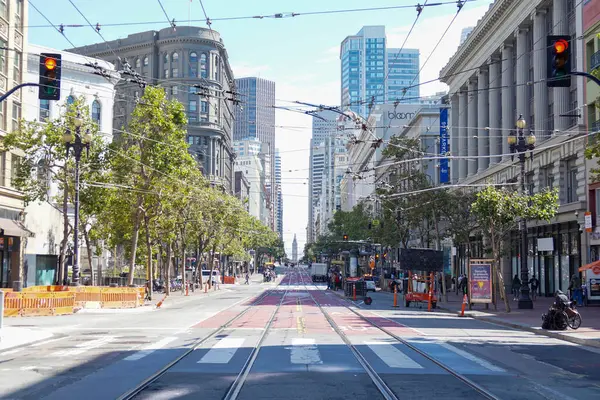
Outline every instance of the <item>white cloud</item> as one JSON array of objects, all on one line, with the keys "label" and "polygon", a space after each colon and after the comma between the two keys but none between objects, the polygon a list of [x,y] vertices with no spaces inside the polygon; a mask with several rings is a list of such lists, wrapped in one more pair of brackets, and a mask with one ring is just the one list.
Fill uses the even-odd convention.
[{"label": "white cloud", "polygon": [[[467,4],[461,11],[452,25],[421,72],[420,81],[423,82],[438,78],[440,70],[444,67],[449,59],[456,51],[460,42],[460,36],[462,29],[468,26],[475,26],[488,9],[488,5],[476,7],[471,7]],[[443,16],[428,18],[425,10],[407,41],[404,48],[419,48],[421,67],[433,50],[436,44],[450,23],[455,14],[451,14]],[[411,26],[401,26],[387,29],[388,47],[401,47]],[[447,90],[447,86],[440,82],[421,85],[421,96],[432,94],[438,91]]]},{"label": "white cloud", "polygon": [[327,50],[322,53],[322,57],[315,60],[315,63],[322,64],[326,64],[339,61],[339,52],[340,47],[338,46],[334,46],[327,49]]}]

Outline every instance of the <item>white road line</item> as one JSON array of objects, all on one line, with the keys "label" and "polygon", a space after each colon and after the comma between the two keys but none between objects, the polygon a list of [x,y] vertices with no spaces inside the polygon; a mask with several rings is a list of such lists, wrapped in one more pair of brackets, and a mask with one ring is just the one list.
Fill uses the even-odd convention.
[{"label": "white road line", "polygon": [[378,357],[390,367],[393,368],[422,369],[423,367],[391,344],[383,342],[371,341],[372,342],[364,342]]},{"label": "white road line", "polygon": [[223,338],[212,347],[197,363],[218,364],[224,364],[228,363],[235,354],[238,348],[242,346],[245,340],[244,338]]},{"label": "white road line", "polygon": [[157,342],[148,345],[141,350],[123,359],[126,361],[135,361],[143,358],[147,356],[157,350],[161,349],[169,343],[177,339],[177,337],[166,337]]},{"label": "white road line", "polygon": [[323,364],[317,347],[315,344],[315,339],[303,338],[293,338],[292,341],[291,356],[290,354],[291,363],[296,364]]},{"label": "white road line", "polygon": [[48,340],[44,341],[34,344],[31,345],[31,347],[37,347],[46,345],[46,344],[62,340],[67,338],[66,336],[64,337],[62,337]]},{"label": "white road line", "polygon": [[505,372],[505,370],[490,363],[473,355],[455,347],[447,343],[439,343],[439,345],[467,359],[474,362],[487,369],[492,371],[499,372]]},{"label": "white road line", "polygon": [[0,352],[0,356],[9,355],[17,353],[22,351],[25,348],[18,348],[16,349],[10,350],[8,351]]},{"label": "white road line", "polygon": [[76,348],[67,350],[62,350],[51,354],[50,357],[58,357],[73,356],[82,354],[88,351],[102,346],[116,339],[112,336],[106,336],[101,338],[77,345]]}]

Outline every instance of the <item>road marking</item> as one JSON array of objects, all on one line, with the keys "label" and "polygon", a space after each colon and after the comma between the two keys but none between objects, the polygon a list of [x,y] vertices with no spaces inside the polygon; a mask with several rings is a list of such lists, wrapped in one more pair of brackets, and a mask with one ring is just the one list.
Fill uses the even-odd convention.
[{"label": "road marking", "polygon": [[49,370],[53,369],[52,367],[42,366],[25,366],[20,368],[21,371],[25,371],[40,370]]},{"label": "road marking", "polygon": [[303,338],[292,338],[291,359],[292,364],[323,364],[317,347],[315,344],[315,339]]},{"label": "road marking", "polygon": [[473,355],[455,347],[447,343],[439,343],[439,345],[467,359],[474,362],[487,369],[492,371],[499,372],[505,372],[505,370],[490,363]]},{"label": "road marking", "polygon": [[393,368],[422,369],[423,367],[391,344],[383,342],[371,341],[373,342],[364,342],[378,357],[390,367]]},{"label": "road marking", "polygon": [[31,347],[37,347],[45,345],[49,343],[55,342],[58,341],[65,339],[66,339],[66,335],[65,337],[62,337],[48,340],[34,344],[31,345]]},{"label": "road marking", "polygon": [[106,336],[101,338],[77,345],[76,348],[67,350],[62,350],[51,354],[50,357],[58,357],[73,356],[82,354],[88,351],[102,346],[116,339],[112,336]]},{"label": "road marking", "polygon": [[232,358],[238,349],[238,348],[242,346],[245,340],[244,338],[223,338],[212,347],[198,362],[199,363],[227,364]]},{"label": "road marking", "polygon": [[305,325],[304,317],[297,316],[297,329],[298,333],[304,333],[306,332]]},{"label": "road marking", "polygon": [[141,350],[129,356],[124,359],[126,361],[135,361],[143,358],[147,356],[157,350],[161,349],[169,343],[177,339],[177,337],[166,337],[157,342],[151,344],[145,347]]},{"label": "road marking", "polygon": [[3,352],[0,353],[0,356],[8,355],[17,353],[22,351],[24,349],[22,348],[18,348],[16,349]]}]

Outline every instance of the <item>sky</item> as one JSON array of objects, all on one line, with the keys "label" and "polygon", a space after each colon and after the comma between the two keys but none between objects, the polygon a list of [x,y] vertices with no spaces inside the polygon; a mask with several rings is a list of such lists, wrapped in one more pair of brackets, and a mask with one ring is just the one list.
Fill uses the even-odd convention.
[{"label": "sky", "polygon": [[[389,47],[401,47],[416,16],[416,4],[425,1],[405,0],[302,0],[202,0],[206,13],[212,20],[212,29],[221,33],[235,77],[258,76],[276,82],[276,105],[293,106],[294,100],[315,104],[340,105],[340,72],[339,45],[346,36],[356,34],[363,25],[385,25]],[[306,241],[306,228],[308,217],[308,188],[309,142],[311,135],[311,117],[299,113],[276,110],[276,145],[282,157],[282,182],[284,217],[283,227],[286,252],[290,257],[293,235],[297,235],[300,256]],[[421,82],[438,78],[441,70],[458,47],[463,27],[474,26],[487,10],[493,0],[468,0],[436,49],[432,51],[456,13],[456,4],[446,4],[433,7],[425,7],[404,47],[420,49]],[[118,39],[134,33],[165,28],[170,26],[158,0],[72,0],[91,24],[101,23],[101,33],[106,40]],[[102,38],[90,27],[68,0],[30,0],[54,25],[84,24],[83,27],[65,27],[64,37],[51,27],[34,27],[49,23],[29,6],[29,43],[64,49],[71,48],[67,38],[76,46],[101,42]],[[206,26],[200,0],[160,0],[168,17],[179,25]],[[271,18],[240,20],[217,20],[226,17],[286,14],[319,11],[396,6],[407,5],[412,8],[299,16],[279,19]],[[435,82],[421,86],[421,97],[447,89],[446,85]],[[115,23],[124,23],[119,26],[103,26]]]}]

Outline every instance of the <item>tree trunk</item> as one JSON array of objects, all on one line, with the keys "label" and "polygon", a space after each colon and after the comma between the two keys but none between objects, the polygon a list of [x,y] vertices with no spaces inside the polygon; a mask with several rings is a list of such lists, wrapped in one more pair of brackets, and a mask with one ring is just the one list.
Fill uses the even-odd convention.
[{"label": "tree trunk", "polygon": [[501,264],[501,260],[500,249],[501,243],[499,243],[500,238],[496,237],[494,229],[493,224],[491,224],[490,229],[490,236],[492,244],[492,251],[494,256],[495,262],[495,270],[497,275],[498,281],[498,290],[499,288],[501,298],[503,299],[505,304],[506,312],[511,312],[511,310],[509,302],[505,292],[504,280],[502,274],[500,266]]},{"label": "tree trunk", "polygon": [[[93,260],[93,256],[91,250],[91,244],[89,236],[89,232],[85,229],[85,226],[81,226],[82,230],[84,234],[84,239],[86,244],[88,261],[90,268],[90,283],[93,287],[95,283],[94,280],[94,274],[92,262]],[[83,222],[82,225],[84,225]]]},{"label": "tree trunk", "polygon": [[189,286],[189,283],[186,274],[186,248],[184,238],[184,229],[182,228],[181,249],[181,254],[182,276],[182,291],[185,295],[185,288],[186,282]]},{"label": "tree trunk", "polygon": [[136,256],[138,241],[139,231],[141,223],[141,212],[142,198],[140,195],[138,198],[134,219],[134,225],[132,235],[131,243],[130,268],[128,278],[128,285],[132,287],[134,277]]},{"label": "tree trunk", "polygon": [[209,284],[209,289],[212,289],[212,280],[214,265],[214,255],[216,251],[216,246],[213,246],[211,250],[209,252],[209,258],[208,262],[209,270],[209,276],[208,280]]},{"label": "tree trunk", "polygon": [[167,244],[166,257],[165,273],[166,287],[166,294],[169,295],[170,293],[171,268],[172,246],[170,240]]},{"label": "tree trunk", "polygon": [[144,212],[145,235],[146,239],[147,255],[147,269],[148,283],[147,281],[148,289],[148,298],[151,302],[152,299],[153,279],[154,278],[152,260],[152,249],[150,237],[149,216]]}]

